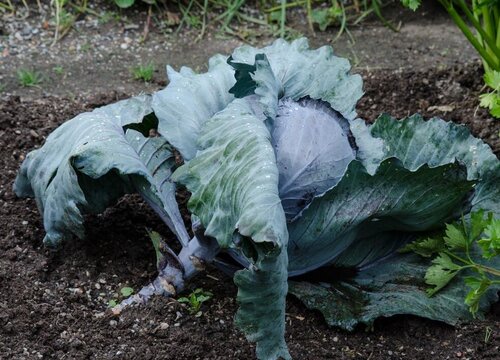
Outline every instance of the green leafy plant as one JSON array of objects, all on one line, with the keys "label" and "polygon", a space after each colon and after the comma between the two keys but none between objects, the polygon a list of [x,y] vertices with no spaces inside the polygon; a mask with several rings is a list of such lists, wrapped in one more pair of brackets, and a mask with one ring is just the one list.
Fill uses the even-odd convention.
[{"label": "green leafy plant", "polygon": [[484,340],[485,344],[488,344],[490,342],[493,331],[491,327],[489,326],[488,325],[485,329],[485,335]]},{"label": "green leafy plant", "polygon": [[154,65],[151,63],[147,64],[141,64],[133,68],[132,69],[131,71],[135,80],[141,80],[147,82],[151,81],[153,78],[153,76],[155,69]]},{"label": "green leafy plant", "polygon": [[98,20],[99,24],[106,24],[112,21],[117,22],[120,20],[120,16],[117,12],[111,11],[105,11],[101,13],[100,13],[98,17]]},{"label": "green leafy plant", "polygon": [[43,75],[37,71],[25,69],[21,69],[17,71],[17,77],[19,82],[21,86],[26,87],[38,87],[40,83],[41,83],[43,79]]},{"label": "green leafy plant", "polygon": [[120,290],[121,295],[124,297],[128,297],[134,293],[134,289],[130,287],[122,287]]},{"label": "green leafy plant", "polygon": [[[464,0],[438,0],[440,4],[444,7],[454,22],[459,28],[470,43],[475,48],[482,60],[485,73],[485,82],[494,90],[488,94],[481,96],[481,106],[489,108],[491,113],[495,117],[500,117],[500,111],[498,105],[498,81],[487,82],[487,78],[493,79],[498,78],[498,72],[500,72],[500,0],[473,0],[469,2]],[[415,10],[419,7],[421,0],[402,0],[403,5]],[[475,29],[475,35],[471,28]]]},{"label": "green leafy plant", "polygon": [[491,70],[485,73],[484,78],[485,83],[491,90],[490,92],[480,95],[480,105],[485,108],[489,109],[491,114],[496,117],[500,119],[500,71]]},{"label": "green leafy plant", "polygon": [[65,71],[63,66],[59,65],[57,66],[56,66],[51,70],[53,70],[55,74],[59,75],[63,75]]},{"label": "green leafy plant", "polygon": [[190,293],[188,297],[181,297],[176,300],[181,303],[185,303],[189,305],[189,311],[192,315],[201,316],[201,305],[212,298],[213,294],[200,288],[199,288]]},{"label": "green leafy plant", "polygon": [[341,22],[341,19],[345,16],[345,12],[341,6],[342,5],[335,0],[330,7],[326,8],[316,9],[312,10],[311,16],[313,22],[318,24],[320,30],[325,31],[327,27],[333,24]]},{"label": "green leafy plant", "polygon": [[119,300],[116,298],[119,298],[121,296],[123,298],[127,298],[134,294],[134,289],[130,287],[122,287],[120,290],[120,294],[115,293],[115,298],[109,300],[107,304],[109,308],[116,308],[119,304]]},{"label": "green leafy plant", "polygon": [[496,284],[500,284],[500,269],[492,268],[473,259],[478,258],[475,252],[482,251],[482,258],[489,260],[496,256],[500,255],[500,219],[494,219],[492,212],[485,218],[483,210],[470,213],[470,221],[466,222],[464,218],[459,222],[446,225],[445,235],[416,241],[406,246],[402,251],[413,251],[422,256],[429,257],[438,254],[432,261],[432,265],[427,270],[425,276],[426,284],[433,286],[427,290],[428,295],[432,296],[449,284],[457,275],[465,270],[476,274],[472,276],[467,276],[463,280],[470,289],[465,298],[465,302],[469,307],[470,312],[475,315],[479,308],[480,301],[490,287]]},{"label": "green leafy plant", "polygon": [[[417,114],[398,121],[385,113],[372,123],[358,118],[355,108],[363,93],[361,76],[350,74],[349,61],[335,56],[330,46],[310,50],[306,38],[290,42],[279,40],[264,48],[238,47],[230,56],[216,55],[209,60],[208,72],[198,74],[185,66],[178,72],[168,66],[169,85],[152,95],[141,95],[81,114],[54,131],[43,146],[27,154],[14,184],[16,195],[35,197],[44,219],[46,246],[54,246],[73,237],[84,237],[84,213],[100,213],[126,193],[139,193],[178,238],[181,249],[174,251],[156,235],[150,233],[157,257],[158,277],[112,309],[116,313],[135,303],[144,303],[153,295],[173,297],[186,288],[186,284],[210,262],[232,275],[238,289],[236,323],[249,339],[255,342],[258,359],[290,358],[285,340],[285,300],[290,292],[308,307],[322,312],[328,324],[352,331],[359,323],[371,326],[377,317],[411,314],[453,324],[473,318],[463,300],[468,291],[464,281],[451,281],[431,298],[426,294],[424,276],[432,261],[412,253],[402,254],[397,250],[413,239],[425,236],[461,215],[480,210],[500,216],[500,162],[488,145],[473,137],[465,127],[435,118],[427,121]],[[188,232],[176,199],[176,190],[181,187],[190,192],[188,210],[191,216],[192,236]],[[476,311],[483,314],[498,297],[499,284],[491,283]],[[498,255],[488,260],[488,268],[500,267]],[[438,262],[456,272],[444,255]],[[470,253],[473,263],[482,264],[480,254]],[[454,277],[460,279],[464,272],[460,270]],[[477,243],[489,249],[489,243]]]}]

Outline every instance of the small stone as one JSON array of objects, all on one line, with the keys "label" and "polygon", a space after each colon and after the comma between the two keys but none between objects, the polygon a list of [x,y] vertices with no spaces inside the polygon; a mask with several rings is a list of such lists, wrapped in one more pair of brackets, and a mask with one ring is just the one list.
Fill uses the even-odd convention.
[{"label": "small stone", "polygon": [[461,358],[463,354],[461,353],[463,352],[457,352],[456,355],[456,357]]},{"label": "small stone", "polygon": [[21,35],[26,36],[28,36],[32,34],[32,27],[30,25],[27,25],[22,29],[21,34]]},{"label": "small stone", "polygon": [[110,320],[109,325],[115,327],[113,326],[117,326],[117,321],[115,320]]},{"label": "small stone", "polygon": [[161,322],[163,323],[160,323],[159,327],[161,330],[165,330],[169,328],[169,324],[165,322]]},{"label": "small stone", "polygon": [[22,225],[28,225],[28,221],[22,221]]},{"label": "small stone", "polygon": [[96,289],[99,289],[97,290],[101,289],[101,285],[99,283],[95,283],[95,285],[94,285]]},{"label": "small stone", "polygon": [[105,312],[100,312],[93,315],[95,316],[93,317],[98,318],[103,318],[105,316]]},{"label": "small stone", "polygon": [[123,42],[120,46],[120,48],[124,50],[128,49],[128,44],[124,43]]},{"label": "small stone", "polygon": [[74,339],[71,343],[71,347],[77,349],[78,349],[82,348],[84,344],[81,340],[77,339]]},{"label": "small stone", "polygon": [[127,30],[132,30],[139,29],[139,25],[137,24],[126,24],[125,26],[124,24],[124,29]]},{"label": "small stone", "polygon": [[336,335],[333,339],[333,342],[338,342],[338,340],[339,340],[337,336]]},{"label": "small stone", "polygon": [[82,288],[69,288],[69,292],[70,290],[73,294],[78,295],[82,295],[84,291],[83,290]]}]

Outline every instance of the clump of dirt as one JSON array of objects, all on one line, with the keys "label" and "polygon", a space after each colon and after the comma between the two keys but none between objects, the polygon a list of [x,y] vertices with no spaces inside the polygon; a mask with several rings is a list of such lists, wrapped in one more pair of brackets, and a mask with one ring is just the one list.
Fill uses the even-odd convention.
[{"label": "clump of dirt", "polygon": [[[111,317],[106,310],[108,300],[121,300],[120,289],[127,285],[137,290],[155,275],[155,260],[152,246],[146,235],[146,227],[159,231],[171,244],[175,241],[169,231],[149,208],[136,196],[126,196],[103,214],[86,218],[87,239],[66,244],[58,251],[49,251],[42,246],[43,227],[34,199],[16,199],[11,190],[18,167],[28,151],[41,145],[48,133],[64,121],[81,112],[122,98],[126,94],[112,94],[77,100],[51,97],[25,102],[15,97],[0,100],[0,202],[0,359],[68,358],[181,359],[254,359],[254,348],[234,326],[232,321],[237,307],[235,300],[236,289],[231,280],[213,268],[195,278],[189,289],[203,288],[212,292],[214,297],[202,307],[202,317],[192,317],[184,306],[171,299],[157,298],[145,306],[126,310],[118,317]],[[308,310],[293,297],[289,297],[287,308],[287,340],[293,357],[299,359],[426,359],[430,358],[497,359],[500,346],[500,311],[498,304],[484,319],[454,328],[435,322],[409,316],[399,316],[377,320],[372,333],[359,329],[353,333],[347,333],[327,326],[319,314]],[[480,88],[480,68],[474,64],[457,69],[435,71],[373,72],[365,74],[365,96],[358,107],[360,116],[371,121],[382,111],[401,117],[419,111],[426,116],[440,116],[468,126],[476,136],[482,137],[498,154],[500,122],[493,121],[484,110],[476,110]]]}]

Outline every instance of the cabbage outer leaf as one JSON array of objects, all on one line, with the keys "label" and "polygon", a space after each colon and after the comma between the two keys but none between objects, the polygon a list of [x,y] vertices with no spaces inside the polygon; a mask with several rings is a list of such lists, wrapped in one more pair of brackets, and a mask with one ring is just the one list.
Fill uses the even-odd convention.
[{"label": "cabbage outer leaf", "polygon": [[385,157],[396,157],[402,161],[406,168],[413,170],[425,164],[434,167],[458,161],[466,166],[468,179],[478,181],[472,201],[472,211],[482,209],[488,212],[493,212],[496,216],[500,216],[500,162],[487,144],[471,135],[467,127],[444,121],[438,118],[433,118],[427,121],[417,114],[399,121],[385,114],[380,116],[370,128],[371,136],[382,139],[384,143]]},{"label": "cabbage outer leaf", "polygon": [[[374,238],[385,232],[392,231],[424,231],[440,226],[453,215],[457,215],[467,204],[466,200],[475,182],[466,180],[465,169],[457,164],[434,168],[423,166],[414,171],[407,170],[397,159],[388,159],[381,164],[374,175],[369,175],[360,161],[351,162],[345,175],[338,185],[323,196],[314,200],[309,208],[305,210],[302,216],[289,225],[290,240],[288,249],[289,253],[289,271],[291,275],[298,275],[328,264],[362,238],[369,237]],[[379,252],[381,244],[373,242],[364,247],[368,252],[361,259],[369,256],[370,252]]]},{"label": "cabbage outer leaf", "polygon": [[[463,279],[471,273],[461,273],[446,287],[432,297],[427,296],[424,290],[427,286],[423,277],[430,263],[415,254],[397,254],[365,270],[359,272],[353,279],[333,282],[330,286],[324,286],[307,282],[300,282],[290,281],[289,288],[290,293],[298,297],[309,308],[321,311],[329,325],[336,326],[349,331],[354,330],[355,326],[361,323],[372,326],[375,319],[400,314],[408,314],[420,316],[454,325],[465,320],[472,320],[472,315],[463,301],[469,289],[463,285]],[[481,301],[479,315],[488,309],[490,305],[498,300],[497,293],[500,289],[499,285],[491,287]],[[500,267],[500,258],[498,257],[488,266]]]},{"label": "cabbage outer leaf", "polygon": [[153,100],[152,104],[155,114],[159,120],[158,132],[170,142],[181,154],[185,160],[190,160],[195,156],[197,149],[197,140],[199,136],[201,126],[216,113],[225,108],[234,97],[228,92],[235,82],[233,69],[226,62],[227,58],[221,55],[216,55],[209,60],[209,69],[207,73],[197,74],[188,67],[182,67],[179,73],[167,65],[167,71],[170,82],[166,88],[153,94]]},{"label": "cabbage outer leaf", "polygon": [[[358,146],[357,158],[363,165],[364,171],[358,162],[352,162],[343,180],[322,198],[316,199],[301,219],[290,225],[290,274],[305,268],[294,253],[295,244],[304,247],[316,247],[315,253],[321,253],[322,240],[329,238],[331,243],[322,251],[334,257],[321,271],[335,280],[335,267],[352,267],[359,273],[351,280],[333,281],[330,288],[305,282],[291,284],[290,291],[304,301],[307,306],[320,310],[331,324],[350,330],[358,323],[371,324],[376,317],[398,314],[413,314],[454,324],[461,320],[471,318],[463,299],[466,291],[458,278],[430,300],[425,293],[424,274],[429,265],[428,259],[393,253],[402,245],[418,236],[418,231],[431,229],[454,217],[481,208],[499,215],[499,161],[486,144],[472,136],[464,126],[448,123],[437,118],[425,121],[418,115],[398,121],[384,114],[372,126],[367,126],[360,120],[352,121],[351,128]],[[389,188],[391,180],[406,173],[410,177],[404,182],[407,186],[417,181],[410,190],[420,192],[397,198],[398,187]],[[343,222],[340,210],[349,211],[349,206],[338,204],[344,198],[347,205],[371,192],[363,201],[364,207],[355,214],[349,214]],[[397,196],[388,204],[369,215],[370,208],[377,206],[376,193],[383,188],[388,198]],[[358,168],[354,173],[356,179],[364,178],[370,181],[360,186],[362,192],[344,186],[344,180],[352,185],[352,167]],[[490,292],[482,304],[483,311],[496,299],[496,289]],[[383,170],[388,161],[394,161],[395,156],[400,169]],[[467,202],[467,191],[472,187],[474,191]]]},{"label": "cabbage outer leaf", "polygon": [[[254,93],[260,96],[266,113],[272,114],[277,112],[270,107],[279,105],[271,100],[277,98],[289,98],[296,100],[307,97],[328,102],[332,108],[349,120],[356,118],[355,105],[362,95],[362,78],[358,75],[349,75],[350,65],[348,60],[334,56],[332,47],[326,46],[310,51],[307,39],[302,38],[289,43],[281,39],[276,40],[272,45],[260,49],[249,46],[243,46],[236,49],[233,53],[229,61],[237,70],[248,73],[246,79],[250,78],[255,82]],[[231,91],[238,97],[244,97],[250,94],[248,82],[240,82],[235,84]],[[241,64],[253,65],[242,68]]]},{"label": "cabbage outer leaf", "polygon": [[147,96],[140,96],[96,109],[92,112],[82,114],[63,124],[48,137],[43,147],[28,154],[15,181],[14,190],[18,196],[34,196],[43,218],[46,235],[43,242],[53,246],[73,235],[84,238],[83,212],[100,213],[124,194],[138,190],[153,203],[164,218],[169,218],[172,229],[181,239],[187,241],[188,237],[183,225],[174,197],[175,187],[172,183],[168,183],[168,176],[161,185],[158,175],[169,176],[173,163],[173,157],[169,146],[161,139],[146,139],[138,132],[131,130],[125,135],[124,127],[131,124],[139,124],[145,116],[151,113],[151,98]]},{"label": "cabbage outer leaf", "polygon": [[179,210],[175,195],[176,189],[176,184],[172,181],[171,177],[173,170],[176,166],[175,162],[175,158],[170,145],[167,140],[160,136],[156,137],[146,137],[134,130],[126,130],[126,139],[137,153],[141,160],[148,170],[148,178],[143,178],[133,177],[132,179],[136,190],[162,219],[177,237],[183,246],[187,246],[190,238]]},{"label": "cabbage outer leaf", "polygon": [[235,100],[203,125],[198,142],[200,150],[194,159],[177,169],[173,176],[174,180],[183,183],[192,194],[188,204],[190,211],[199,218],[206,229],[205,235],[214,237],[222,248],[236,248],[251,262],[249,268],[235,273],[235,283],[239,286],[238,297],[240,308],[235,321],[246,334],[249,340],[257,342],[257,357],[263,359],[290,358],[284,338],[285,324],[285,299],[287,292],[287,255],[286,250],[288,239],[285,216],[278,193],[278,171],[268,129],[262,120],[254,114],[249,104],[243,100]]}]

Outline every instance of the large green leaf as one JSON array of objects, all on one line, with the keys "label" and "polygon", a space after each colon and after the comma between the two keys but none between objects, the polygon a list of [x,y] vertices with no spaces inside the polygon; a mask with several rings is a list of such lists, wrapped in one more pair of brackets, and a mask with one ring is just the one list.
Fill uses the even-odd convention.
[{"label": "large green leaf", "polygon": [[473,210],[484,209],[500,216],[500,162],[487,144],[471,135],[467,127],[435,118],[425,121],[419,114],[397,121],[388,115],[381,115],[370,129],[372,135],[383,140],[384,144],[385,157],[396,157],[402,161],[406,168],[413,170],[425,164],[434,167],[459,161],[466,166],[469,179],[477,180],[474,199],[472,200]]},{"label": "large green leaf", "polygon": [[[327,264],[332,261],[359,239],[369,237],[373,238],[385,232],[396,231],[419,232],[431,229],[441,225],[447,220],[465,210],[467,205],[466,201],[474,183],[466,179],[465,169],[458,164],[453,164],[435,168],[430,168],[425,165],[414,171],[407,170],[397,159],[389,159],[382,162],[374,175],[370,175],[360,161],[351,162],[345,175],[335,188],[326,193],[323,197],[316,198],[302,216],[289,225],[289,270],[291,274],[301,274]],[[378,251],[381,244],[373,242],[365,247],[369,251]]]},{"label": "large green leaf", "polygon": [[[309,275],[313,281],[330,282],[330,287],[307,282],[291,283],[290,292],[302,299],[307,306],[322,311],[330,324],[351,330],[358,323],[371,324],[377,317],[398,314],[413,314],[454,324],[463,319],[470,319],[470,314],[463,300],[467,292],[458,277],[438,295],[429,299],[425,291],[424,275],[430,264],[428,259],[394,253],[400,246],[418,237],[421,232],[441,226],[445,222],[469,211],[471,206],[498,213],[499,198],[499,162],[486,144],[472,137],[465,127],[434,119],[425,122],[419,115],[398,121],[383,114],[373,126],[367,126],[360,120],[351,121],[351,130],[358,146],[357,161],[351,163],[346,174],[340,183],[321,198],[317,198],[298,220],[290,225],[289,258],[289,271],[292,275],[313,269],[319,262],[326,266]],[[496,299],[496,290],[492,290],[482,304],[484,310]],[[346,268],[358,272],[354,278],[341,280]]]},{"label": "large green leaf", "polygon": [[[362,80],[360,75],[349,75],[350,65],[348,60],[334,56],[332,47],[326,46],[310,51],[307,39],[301,38],[290,43],[280,39],[275,41],[272,45],[260,49],[249,46],[243,46],[236,49],[233,53],[230,62],[240,74],[240,78],[245,81],[238,81],[231,91],[238,97],[246,96],[254,92],[261,97],[263,105],[267,112],[272,114],[272,99],[287,98],[297,100],[307,97],[328,102],[332,108],[350,121],[356,117],[355,106],[362,94]],[[255,82],[252,88],[249,78]],[[241,66],[247,64],[252,66]]]},{"label": "large green leaf", "polygon": [[[351,330],[359,323],[371,326],[376,318],[402,314],[410,314],[420,316],[454,325],[465,320],[471,320],[472,316],[463,300],[468,292],[468,288],[462,285],[467,273],[460,274],[453,279],[452,283],[432,297],[427,296],[425,290],[427,286],[424,279],[425,273],[429,265],[429,261],[414,254],[398,254],[360,272],[351,279],[335,280],[328,284],[316,284],[308,282],[290,282],[289,292],[301,299],[307,307],[321,311],[329,325]],[[486,311],[492,303],[498,301],[497,293],[500,289],[498,285],[489,290],[480,303],[480,310]],[[498,268],[500,264],[498,256],[496,263],[491,265]],[[336,271],[330,270],[333,279]]]},{"label": "large green leaf", "polygon": [[132,179],[136,189],[167,225],[177,237],[184,246],[187,246],[190,238],[179,210],[175,195],[176,186],[171,179],[172,172],[175,167],[175,157],[169,144],[163,137],[145,137],[139,132],[132,130],[126,130],[126,136],[127,140],[136,152],[148,170],[149,174],[148,178],[141,178],[133,177]]},{"label": "large green leaf", "polygon": [[221,247],[237,249],[250,263],[249,268],[238,272],[235,276],[235,281],[239,288],[238,297],[240,308],[237,317],[237,322],[250,339],[257,342],[257,356],[262,359],[289,358],[284,338],[285,322],[285,299],[287,291],[287,258],[286,249],[288,238],[285,216],[278,193],[278,171],[269,132],[262,119],[255,115],[248,103],[243,100],[235,100],[203,125],[198,142],[200,150],[195,157],[177,170],[173,175],[175,180],[185,184],[192,194],[188,204],[190,211],[199,218],[206,229],[205,235],[216,238]]},{"label": "large green leaf", "polygon": [[83,212],[99,213],[123,195],[137,190],[143,194],[151,204],[156,204],[156,209],[164,219],[169,218],[172,229],[183,242],[188,240],[175,200],[174,196],[175,186],[167,181],[173,164],[173,156],[164,139],[145,139],[141,133],[129,129],[126,136],[124,128],[133,124],[139,124],[151,111],[151,99],[147,96],[141,96],[96,109],[92,112],[82,114],[63,124],[48,137],[43,147],[28,154],[22,165],[14,186],[16,194],[20,196],[34,196],[43,218],[46,232],[44,242],[49,245],[55,245],[73,235],[84,237]]},{"label": "large green leaf", "polygon": [[234,96],[228,92],[235,82],[233,69],[226,62],[226,57],[218,54],[210,59],[208,73],[197,74],[189,68],[183,66],[178,73],[168,66],[167,70],[170,82],[166,88],[153,94],[153,101],[152,105],[155,113],[159,120],[158,132],[168,140],[181,154],[185,160],[190,160],[195,156],[197,149],[197,142],[200,132],[201,126],[216,113],[226,107]]}]

